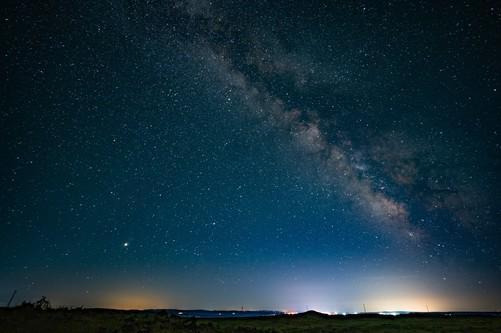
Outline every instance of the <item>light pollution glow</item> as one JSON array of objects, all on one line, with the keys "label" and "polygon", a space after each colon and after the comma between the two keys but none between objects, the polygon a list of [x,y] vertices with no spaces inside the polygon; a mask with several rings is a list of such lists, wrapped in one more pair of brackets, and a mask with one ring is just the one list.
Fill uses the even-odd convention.
[{"label": "light pollution glow", "polygon": [[170,306],[169,302],[165,299],[158,295],[150,293],[133,292],[125,291],[121,292],[119,291],[106,295],[100,301],[101,307],[108,308],[128,310],[134,309],[138,309],[142,310],[147,309],[162,309],[169,308]]}]

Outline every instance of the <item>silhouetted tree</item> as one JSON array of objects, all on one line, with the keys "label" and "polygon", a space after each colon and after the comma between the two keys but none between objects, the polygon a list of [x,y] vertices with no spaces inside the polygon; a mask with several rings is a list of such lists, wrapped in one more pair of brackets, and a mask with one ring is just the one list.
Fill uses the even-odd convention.
[{"label": "silhouetted tree", "polygon": [[42,296],[42,298],[36,302],[34,306],[35,306],[36,309],[45,310],[50,309],[51,305],[48,299],[44,296]]}]

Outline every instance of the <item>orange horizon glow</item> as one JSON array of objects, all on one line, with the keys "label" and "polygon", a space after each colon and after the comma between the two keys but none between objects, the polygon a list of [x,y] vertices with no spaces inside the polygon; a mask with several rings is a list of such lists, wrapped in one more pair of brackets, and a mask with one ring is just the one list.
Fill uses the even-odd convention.
[{"label": "orange horizon glow", "polygon": [[157,309],[162,309],[169,308],[171,305],[166,299],[157,295],[146,294],[132,293],[126,294],[114,293],[107,296],[99,302],[101,307],[123,310],[134,310]]}]

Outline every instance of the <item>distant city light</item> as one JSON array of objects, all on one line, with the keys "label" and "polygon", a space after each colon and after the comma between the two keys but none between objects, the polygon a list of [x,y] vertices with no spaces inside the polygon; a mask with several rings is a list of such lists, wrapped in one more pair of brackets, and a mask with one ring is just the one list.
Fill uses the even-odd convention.
[{"label": "distant city light", "polygon": [[382,315],[389,315],[396,316],[400,314],[399,312],[380,312],[377,314]]}]

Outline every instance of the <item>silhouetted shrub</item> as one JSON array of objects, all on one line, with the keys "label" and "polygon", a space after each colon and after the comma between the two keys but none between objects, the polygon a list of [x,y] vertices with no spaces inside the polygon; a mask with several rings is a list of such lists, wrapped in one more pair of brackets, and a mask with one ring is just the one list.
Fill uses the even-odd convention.
[{"label": "silhouetted shrub", "polygon": [[42,298],[36,302],[35,302],[34,306],[36,309],[43,310],[47,310],[51,308],[51,305],[48,299],[44,296],[42,296]]}]

